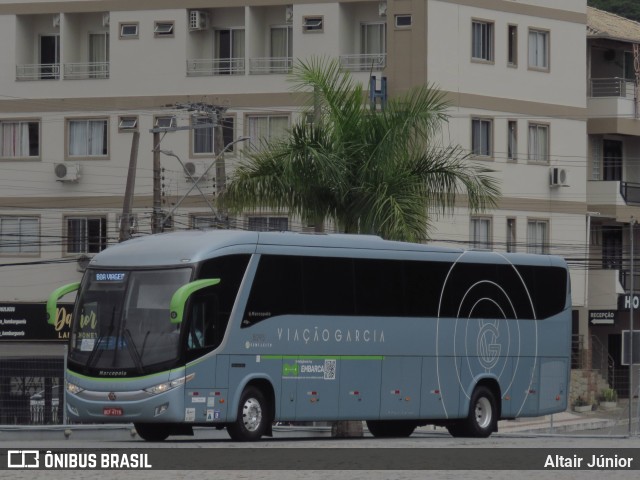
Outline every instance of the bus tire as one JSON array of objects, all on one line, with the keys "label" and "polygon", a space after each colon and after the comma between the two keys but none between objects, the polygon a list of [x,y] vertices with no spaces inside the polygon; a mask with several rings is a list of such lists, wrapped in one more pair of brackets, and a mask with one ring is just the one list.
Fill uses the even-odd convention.
[{"label": "bus tire", "polygon": [[238,412],[236,420],[226,428],[230,437],[236,441],[257,441],[266,433],[270,423],[269,412],[268,406],[264,395],[261,390],[253,386],[248,386],[242,393],[238,407]]},{"label": "bus tire", "polygon": [[146,423],[134,423],[134,427],[137,433],[143,440],[148,441],[163,441],[167,439],[169,435],[169,431],[166,426],[162,424]]},{"label": "bus tire", "polygon": [[381,438],[402,438],[409,437],[414,431],[417,426],[415,422],[406,420],[390,421],[368,420],[366,422],[368,430],[374,437]]},{"label": "bus tire", "polygon": [[498,411],[494,394],[488,387],[481,385],[475,388],[470,400],[468,417],[465,420],[451,424],[447,427],[450,434],[455,437],[468,437],[485,438],[490,436],[496,430],[498,417]]}]

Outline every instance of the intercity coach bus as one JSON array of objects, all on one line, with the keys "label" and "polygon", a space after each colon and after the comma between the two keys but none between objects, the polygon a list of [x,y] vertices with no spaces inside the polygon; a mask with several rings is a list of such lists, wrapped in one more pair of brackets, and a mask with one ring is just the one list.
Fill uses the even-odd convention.
[{"label": "intercity coach bus", "polygon": [[158,442],[172,435],[193,434],[193,426],[225,427],[233,440],[248,441],[271,435],[273,422],[363,420],[374,437],[409,437],[417,426],[432,424],[446,427],[453,436],[487,437],[497,429],[497,420],[565,411],[567,404],[570,358],[571,307],[569,274],[564,259],[549,255],[508,254],[387,241],[374,236],[214,230],[166,233],[134,239],[112,246],[92,258],[81,282],[58,288],[48,299],[49,322],[55,322],[57,300],[77,289],[71,328],[66,377],[66,413],[71,422],[132,422],[141,438]]}]

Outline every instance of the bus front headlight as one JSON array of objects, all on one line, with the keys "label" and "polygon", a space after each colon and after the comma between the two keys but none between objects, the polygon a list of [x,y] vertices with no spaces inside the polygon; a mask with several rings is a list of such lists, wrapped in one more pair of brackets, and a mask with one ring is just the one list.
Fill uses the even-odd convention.
[{"label": "bus front headlight", "polygon": [[192,373],[186,376],[178,378],[168,382],[164,382],[160,384],[145,389],[143,390],[154,395],[160,394],[182,385],[193,379],[195,377],[195,373]]},{"label": "bus front headlight", "polygon": [[67,382],[66,385],[66,391],[72,394],[77,394],[83,391],[84,389],[74,384]]}]

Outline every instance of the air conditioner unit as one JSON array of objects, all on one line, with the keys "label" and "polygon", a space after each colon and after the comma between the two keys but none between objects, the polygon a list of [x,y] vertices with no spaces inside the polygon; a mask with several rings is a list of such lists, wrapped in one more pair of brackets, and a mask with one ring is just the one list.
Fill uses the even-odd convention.
[{"label": "air conditioner unit", "polygon": [[287,5],[285,8],[285,23],[289,24],[293,23],[293,5]]},{"label": "air conditioner unit", "polygon": [[205,175],[205,173],[207,171],[207,167],[204,163],[192,162],[185,162],[184,166],[185,178],[189,181],[207,180],[209,177],[208,171]]},{"label": "air conditioner unit", "polygon": [[110,13],[108,12],[106,12],[102,14],[102,26],[105,27],[109,27],[110,23]]},{"label": "air conditioner unit", "polygon": [[551,167],[549,174],[549,185],[552,187],[563,186],[567,186],[567,173],[565,169],[557,167]]},{"label": "air conditioner unit", "polygon": [[209,17],[207,12],[196,10],[191,10],[189,13],[189,31],[195,31],[204,30],[208,28],[209,21]]},{"label": "air conditioner unit", "polygon": [[56,176],[56,180],[62,182],[77,182],[81,176],[80,173],[80,166],[77,164],[58,163],[54,165],[54,172]]}]

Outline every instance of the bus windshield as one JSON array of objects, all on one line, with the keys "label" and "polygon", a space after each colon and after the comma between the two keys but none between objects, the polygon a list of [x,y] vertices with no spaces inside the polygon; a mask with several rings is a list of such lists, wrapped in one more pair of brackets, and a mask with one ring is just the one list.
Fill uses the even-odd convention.
[{"label": "bus windshield", "polygon": [[69,361],[83,366],[86,371],[102,370],[105,374],[122,375],[150,373],[166,367],[169,362],[175,362],[179,355],[180,326],[170,323],[169,300],[177,289],[190,281],[192,271],[189,267],[176,269],[131,271],[125,270],[88,270],[77,302],[71,334]]}]

